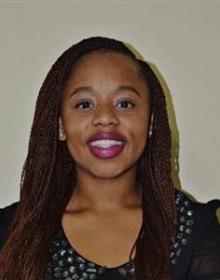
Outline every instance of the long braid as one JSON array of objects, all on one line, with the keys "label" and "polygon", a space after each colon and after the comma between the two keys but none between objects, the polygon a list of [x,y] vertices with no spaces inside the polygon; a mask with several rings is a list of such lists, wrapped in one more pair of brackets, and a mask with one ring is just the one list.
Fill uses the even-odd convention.
[{"label": "long braid", "polygon": [[171,270],[169,256],[170,239],[175,234],[175,210],[174,189],[171,177],[171,166],[170,161],[171,141],[166,109],[166,101],[161,87],[154,73],[146,62],[136,59],[134,54],[121,42],[116,40],[102,37],[92,37],[81,41],[70,48],[61,55],[52,67],[45,80],[40,90],[36,105],[34,119],[30,137],[28,153],[22,172],[21,183],[20,202],[8,232],[7,240],[0,255],[0,280],[36,280],[43,279],[44,270],[49,258],[49,249],[51,241],[56,233],[66,206],[73,192],[76,179],[74,161],[71,157],[65,142],[58,141],[58,119],[60,115],[63,89],[77,61],[83,56],[93,51],[108,52],[118,52],[130,57],[137,66],[141,77],[145,79],[149,86],[151,95],[151,110],[154,115],[153,132],[138,163],[137,178],[143,189],[142,203],[143,213],[143,224],[139,235],[133,248],[136,246],[135,265],[135,280],[155,279],[170,280]]}]

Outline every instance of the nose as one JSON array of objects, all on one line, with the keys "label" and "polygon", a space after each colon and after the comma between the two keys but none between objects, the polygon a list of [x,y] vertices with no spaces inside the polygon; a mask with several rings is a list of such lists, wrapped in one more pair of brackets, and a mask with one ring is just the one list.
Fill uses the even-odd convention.
[{"label": "nose", "polygon": [[100,125],[105,126],[112,125],[116,126],[119,122],[117,115],[113,112],[112,108],[109,108],[109,105],[104,105],[106,106],[102,106],[96,110],[96,113],[94,114],[93,123],[94,126]]}]

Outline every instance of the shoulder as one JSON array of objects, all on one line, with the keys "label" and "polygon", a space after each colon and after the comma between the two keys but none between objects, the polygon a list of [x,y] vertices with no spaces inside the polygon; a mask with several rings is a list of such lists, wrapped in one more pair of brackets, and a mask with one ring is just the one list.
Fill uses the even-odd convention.
[{"label": "shoulder", "polygon": [[[216,233],[220,233],[219,230],[220,226],[218,222],[217,214],[216,214],[218,209],[220,206],[220,200],[216,199],[211,200],[206,203],[197,202],[192,199],[186,194],[180,191],[177,191],[177,198],[181,202],[177,203],[177,214],[179,218],[179,222],[181,223],[181,216],[185,215],[186,219],[188,220],[188,225],[193,223],[192,231],[192,235],[196,237],[200,236],[205,232],[207,232],[207,229],[214,225],[216,226]],[[190,223],[189,220],[190,220],[192,221]]]},{"label": "shoulder", "polygon": [[11,222],[13,218],[18,205],[19,205],[19,202],[15,202],[3,208],[0,208],[0,250],[3,245],[4,239]]},{"label": "shoulder", "polygon": [[210,233],[208,234],[214,233],[208,229],[212,228],[211,227],[215,226],[216,230],[215,233],[220,235],[220,227],[217,216],[217,210],[220,206],[220,200],[214,199],[215,200],[211,200],[206,203],[193,202],[192,205],[193,205],[195,224],[194,235],[197,237],[201,236],[206,233]]},{"label": "shoulder", "polygon": [[[220,200],[214,199],[205,203],[196,202],[187,195],[180,191],[176,191],[177,221],[177,235],[174,246],[175,245],[180,247],[183,255],[179,259],[179,269],[187,271],[187,279],[216,279],[220,278],[220,225],[217,218],[216,212],[220,205]],[[177,260],[176,253],[175,256]]]},{"label": "shoulder", "polygon": [[[220,201],[219,199],[215,199],[211,200],[206,203],[196,202],[198,201],[193,200],[190,196],[179,190],[176,190],[176,196],[177,216],[179,217],[181,216],[192,217],[193,223],[195,222],[194,229],[194,235],[198,229],[200,232],[202,228],[206,228],[210,223],[218,221],[216,211],[217,213],[218,208],[220,208]],[[178,222],[181,222],[180,218]]]},{"label": "shoulder", "polygon": [[2,222],[6,222],[8,219],[12,218],[16,210],[19,203],[20,202],[15,202],[3,208],[0,208],[0,227],[2,223]]},{"label": "shoulder", "polygon": [[[217,210],[220,206],[220,201],[219,199],[215,199],[211,200],[206,203],[202,203],[194,200],[188,195],[182,191],[178,190],[176,190],[176,198],[177,212],[179,216],[180,214],[186,212],[188,216],[192,216],[194,219],[196,224],[196,228],[199,227],[204,227],[208,224],[214,220],[217,220],[217,216],[216,214]],[[189,212],[187,213],[187,211],[191,211]]]}]

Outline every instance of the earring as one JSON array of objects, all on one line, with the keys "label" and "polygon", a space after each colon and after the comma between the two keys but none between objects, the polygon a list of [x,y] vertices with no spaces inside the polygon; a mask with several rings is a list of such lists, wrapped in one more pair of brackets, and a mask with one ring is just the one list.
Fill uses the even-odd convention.
[{"label": "earring", "polygon": [[66,138],[63,132],[63,130],[61,118],[59,118],[59,139],[60,141],[64,141]]},{"label": "earring", "polygon": [[60,141],[64,141],[66,139],[64,134],[61,132],[59,132],[59,139]]},{"label": "earring", "polygon": [[150,127],[149,128],[148,137],[151,138],[153,133],[153,125],[154,115],[152,112],[151,118]]}]

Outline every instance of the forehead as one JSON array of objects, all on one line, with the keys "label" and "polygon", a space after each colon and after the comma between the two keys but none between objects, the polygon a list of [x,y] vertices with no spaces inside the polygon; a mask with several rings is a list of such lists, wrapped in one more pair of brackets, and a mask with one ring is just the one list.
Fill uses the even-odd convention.
[{"label": "forehead", "polygon": [[76,64],[78,64],[81,62],[83,62],[89,60],[93,60],[93,59],[97,60],[101,60],[105,58],[106,59],[110,58],[127,61],[129,60],[130,62],[134,64],[134,62],[132,58],[125,54],[121,52],[112,50],[93,50],[95,51],[91,51],[85,54],[77,60]]},{"label": "forehead", "polygon": [[122,53],[119,53],[111,51],[94,51],[92,52],[84,55],[76,61],[73,67],[71,75],[78,73],[77,74],[82,71],[90,70],[94,71],[94,69],[98,70],[100,69],[106,73],[108,73],[108,70],[112,70],[112,69],[116,72],[123,72],[125,73],[126,71],[133,75],[138,76],[139,76],[139,70],[137,65],[134,61],[133,59]]},{"label": "forehead", "polygon": [[87,54],[82,57],[75,63],[70,76],[65,86],[64,91],[64,96],[67,96],[77,88],[82,87],[88,87],[93,88],[94,91],[98,91],[104,93],[110,92],[115,92],[115,89],[122,87],[124,88],[129,86],[134,88],[143,95],[149,96],[149,89],[148,84],[144,78],[139,74],[139,70],[137,65],[134,60],[126,55],[120,53],[112,52],[102,52],[94,51]]}]

